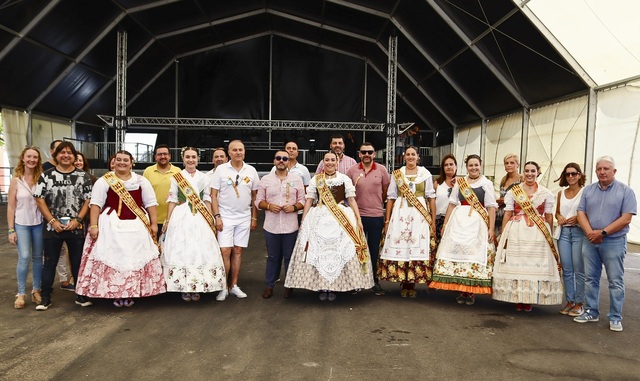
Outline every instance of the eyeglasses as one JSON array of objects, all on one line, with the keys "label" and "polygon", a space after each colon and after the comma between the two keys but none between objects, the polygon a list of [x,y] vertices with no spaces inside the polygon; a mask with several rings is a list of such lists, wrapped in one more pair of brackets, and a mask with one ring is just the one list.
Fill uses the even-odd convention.
[{"label": "eyeglasses", "polygon": [[170,156],[170,153],[156,153],[156,156]]},{"label": "eyeglasses", "polygon": [[360,153],[363,155],[372,155],[376,152],[373,150],[360,150]]},{"label": "eyeglasses", "polygon": [[565,172],[565,176],[568,177],[574,177],[579,175],[581,173],[579,172]]},{"label": "eyeglasses", "polygon": [[237,174],[236,177],[235,181],[235,185],[238,186],[239,180],[239,174]]},{"label": "eyeglasses", "polygon": [[282,161],[286,162],[290,159],[286,156],[275,156],[275,160],[278,161]]}]

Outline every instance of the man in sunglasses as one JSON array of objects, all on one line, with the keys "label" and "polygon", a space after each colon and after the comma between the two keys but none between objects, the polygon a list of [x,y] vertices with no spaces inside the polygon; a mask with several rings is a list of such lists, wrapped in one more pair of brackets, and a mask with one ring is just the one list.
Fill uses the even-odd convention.
[{"label": "man in sunglasses", "polygon": [[243,292],[237,284],[241,265],[241,256],[244,248],[248,246],[250,231],[255,230],[257,226],[257,210],[254,204],[259,182],[258,173],[254,167],[245,163],[245,147],[241,140],[234,140],[229,143],[228,152],[231,160],[216,169],[211,182],[211,205],[216,225],[218,242],[220,246],[229,285],[229,288],[221,291],[215,299],[219,301],[224,301],[229,293],[239,298],[246,298],[247,294]]},{"label": "man in sunglasses", "polygon": [[373,290],[376,295],[384,295],[384,291],[380,285],[377,278],[377,266],[380,240],[382,236],[382,231],[384,227],[384,219],[383,202],[386,198],[387,190],[390,183],[390,177],[385,167],[379,163],[375,163],[374,159],[376,155],[376,151],[371,143],[366,142],[361,145],[358,155],[361,161],[360,163],[352,166],[347,170],[346,175],[351,178],[356,190],[356,200],[359,209],[364,232],[366,236],[372,263],[373,275],[375,283]]},{"label": "man in sunglasses", "polygon": [[[341,173],[346,174],[347,170],[353,165],[358,163],[354,159],[344,154],[345,145],[343,136],[338,134],[331,136],[330,150],[337,154],[339,160],[338,164],[337,171]],[[322,159],[317,167],[316,174],[322,173],[324,166]]]},{"label": "man in sunglasses", "polygon": [[[266,287],[261,297],[266,299],[270,298],[281,269],[283,258],[286,274],[297,237],[298,229],[298,220],[297,215],[298,211],[303,209],[305,198],[305,191],[302,178],[298,175],[288,170],[289,155],[287,151],[281,150],[276,152],[274,159],[275,171],[264,176],[260,181],[255,203],[258,209],[265,210],[264,231],[267,250],[266,279]],[[291,297],[293,289],[286,288],[284,294],[285,299]]]}]

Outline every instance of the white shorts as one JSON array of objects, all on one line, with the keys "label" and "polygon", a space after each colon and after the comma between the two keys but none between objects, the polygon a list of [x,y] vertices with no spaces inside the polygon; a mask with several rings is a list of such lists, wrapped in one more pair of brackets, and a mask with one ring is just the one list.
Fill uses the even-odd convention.
[{"label": "white shorts", "polygon": [[250,231],[251,221],[250,219],[240,222],[233,221],[229,222],[223,218],[223,230],[217,232],[217,237],[220,248],[239,246],[244,248],[248,247]]}]

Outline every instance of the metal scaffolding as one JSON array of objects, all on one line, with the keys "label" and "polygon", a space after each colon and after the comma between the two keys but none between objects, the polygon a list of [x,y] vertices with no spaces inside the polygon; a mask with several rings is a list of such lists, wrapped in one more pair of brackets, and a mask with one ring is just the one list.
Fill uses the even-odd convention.
[{"label": "metal scaffolding", "polygon": [[394,170],[395,160],[395,141],[398,133],[396,123],[396,99],[397,83],[396,79],[397,73],[397,36],[393,35],[389,36],[388,63],[388,75],[387,110],[387,119],[386,142],[387,153],[385,163],[385,167],[390,171]]},{"label": "metal scaffolding", "polygon": [[110,125],[116,129],[116,151],[121,150],[123,146],[125,138],[125,134],[127,126],[126,111],[126,89],[127,79],[126,75],[127,63],[127,32],[121,29],[117,34],[117,63],[116,86],[116,111],[115,122]]}]

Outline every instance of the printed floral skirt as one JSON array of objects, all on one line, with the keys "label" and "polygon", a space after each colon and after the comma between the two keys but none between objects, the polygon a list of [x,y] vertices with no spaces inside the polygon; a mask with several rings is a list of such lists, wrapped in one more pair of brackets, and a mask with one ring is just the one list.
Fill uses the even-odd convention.
[{"label": "printed floral skirt", "polygon": [[379,260],[377,274],[379,280],[394,282],[398,282],[419,283],[423,284],[430,282],[432,271],[432,266],[429,261],[403,261]]}]

